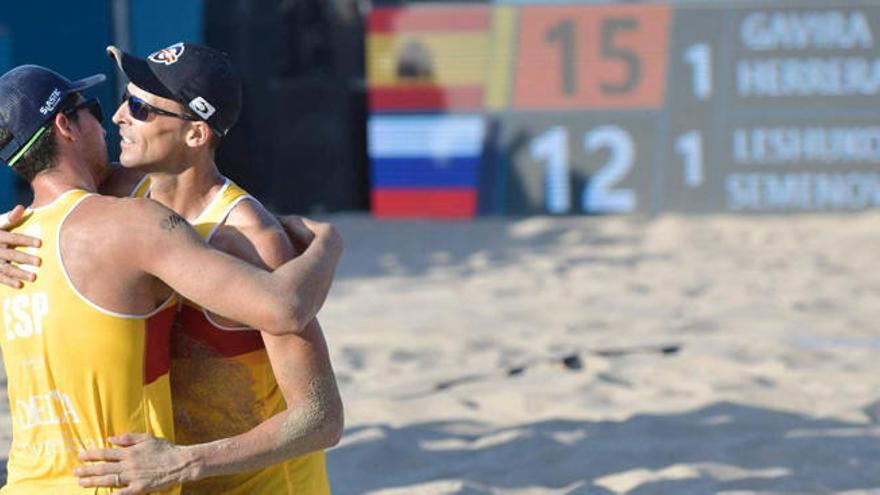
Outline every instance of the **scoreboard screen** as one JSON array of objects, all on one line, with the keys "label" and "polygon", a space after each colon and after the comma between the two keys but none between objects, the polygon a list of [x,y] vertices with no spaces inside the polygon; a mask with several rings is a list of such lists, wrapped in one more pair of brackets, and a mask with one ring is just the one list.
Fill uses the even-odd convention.
[{"label": "scoreboard screen", "polygon": [[370,115],[368,125],[372,207],[375,216],[468,217],[480,214],[562,214],[692,212],[855,212],[880,205],[880,2],[830,0],[793,5],[789,2],[613,5],[528,5],[423,4],[375,9],[369,14],[367,52]]}]

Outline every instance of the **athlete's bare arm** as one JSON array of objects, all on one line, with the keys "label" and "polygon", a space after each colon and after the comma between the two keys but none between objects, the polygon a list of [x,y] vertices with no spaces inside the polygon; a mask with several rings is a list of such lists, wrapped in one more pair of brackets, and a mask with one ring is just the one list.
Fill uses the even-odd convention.
[{"label": "athlete's bare arm", "polygon": [[[177,483],[194,481],[208,477],[244,472],[277,463],[289,458],[333,446],[339,441],[343,427],[343,409],[320,324],[315,318],[301,334],[276,335],[262,334],[275,376],[287,404],[287,410],[268,419],[251,430],[237,436],[208,443],[179,447],[146,434],[123,435],[109,440],[124,449],[96,449],[84,452],[80,459],[86,461],[111,461],[106,464],[95,464],[79,468],[75,471],[84,486],[112,486],[116,478],[107,473],[121,473],[130,490],[121,494],[147,493]],[[294,257],[293,246],[274,217],[254,203],[247,201],[239,204],[213,238],[211,245],[262,268],[271,269],[279,267]],[[235,322],[223,321],[226,326]]]},{"label": "athlete's bare arm", "polygon": [[[321,327],[315,318],[302,334],[273,336],[263,332],[263,338],[276,380],[288,405],[288,409],[242,435],[190,448],[193,479],[241,472],[267,466],[289,458],[336,445],[341,435],[343,427],[343,409]],[[256,265],[272,270],[293,258],[294,248],[276,220],[259,205],[249,201],[240,203],[230,215],[225,226],[220,228],[211,243],[218,248]]]},{"label": "athlete's bare arm", "polygon": [[[123,199],[95,196],[87,199],[72,212],[62,228],[61,244],[64,255],[72,254],[65,262],[75,286],[91,300],[113,311],[140,314],[145,312],[143,305],[153,306],[166,295],[156,281],[160,280],[184,296],[213,311],[271,333],[301,332],[317,313],[325,298],[341,251],[341,239],[329,225],[317,224],[316,239],[303,256],[281,266],[271,273],[216,250],[209,248],[182,217],[153,201],[144,199]],[[114,273],[115,285],[109,286],[93,275],[102,271]],[[140,284],[132,290],[120,290],[120,285],[134,280]],[[145,297],[151,290],[154,298]]]}]

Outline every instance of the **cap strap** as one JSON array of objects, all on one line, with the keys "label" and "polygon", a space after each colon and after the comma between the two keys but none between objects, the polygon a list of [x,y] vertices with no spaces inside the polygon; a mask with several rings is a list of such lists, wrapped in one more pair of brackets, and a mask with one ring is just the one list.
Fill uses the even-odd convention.
[{"label": "cap strap", "polygon": [[10,167],[14,165],[22,156],[26,152],[30,149],[30,148],[41,135],[46,132],[47,128],[48,127],[44,126],[34,134],[26,144],[12,157],[8,163]]}]

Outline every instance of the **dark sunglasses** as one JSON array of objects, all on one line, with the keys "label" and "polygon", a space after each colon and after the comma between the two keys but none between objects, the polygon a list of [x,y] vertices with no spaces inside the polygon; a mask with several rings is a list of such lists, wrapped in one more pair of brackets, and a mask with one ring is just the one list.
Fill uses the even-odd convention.
[{"label": "dark sunglasses", "polygon": [[201,119],[189,115],[176,113],[161,109],[151,105],[139,98],[132,95],[126,90],[123,95],[122,102],[127,104],[130,115],[135,119],[140,121],[144,121],[148,120],[151,114],[173,117],[189,121],[197,121]]},{"label": "dark sunglasses", "polygon": [[99,101],[97,98],[92,98],[81,102],[67,109],[62,112],[65,116],[69,117],[84,108],[90,112],[99,123],[103,123],[104,117],[103,111]]}]

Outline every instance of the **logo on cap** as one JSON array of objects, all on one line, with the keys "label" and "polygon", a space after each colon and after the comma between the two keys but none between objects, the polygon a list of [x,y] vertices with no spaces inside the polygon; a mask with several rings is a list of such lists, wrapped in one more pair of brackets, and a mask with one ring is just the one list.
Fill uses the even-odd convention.
[{"label": "logo on cap", "polygon": [[184,46],[182,42],[181,43],[177,43],[148,55],[149,60],[156,63],[161,63],[166,65],[170,65],[178,61],[184,50]]},{"label": "logo on cap", "polygon": [[57,106],[61,99],[61,93],[59,89],[55,88],[49,96],[44,104],[40,108],[40,112],[42,115],[46,115],[54,110]]},{"label": "logo on cap", "polygon": [[189,107],[201,117],[206,120],[215,113],[216,109],[203,98],[201,97],[197,97],[189,102]]}]

